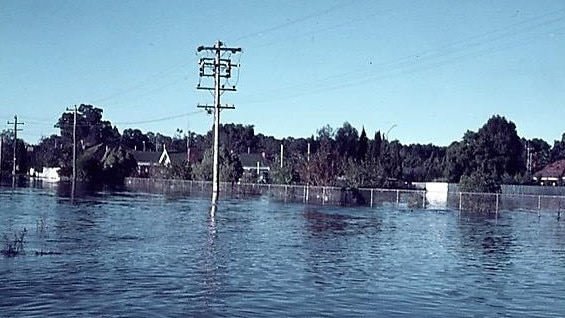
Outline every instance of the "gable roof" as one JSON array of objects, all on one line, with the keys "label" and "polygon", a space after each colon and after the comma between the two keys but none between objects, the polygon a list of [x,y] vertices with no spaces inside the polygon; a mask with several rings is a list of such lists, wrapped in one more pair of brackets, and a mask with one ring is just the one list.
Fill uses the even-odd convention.
[{"label": "gable roof", "polygon": [[188,157],[187,153],[183,152],[176,152],[174,153],[164,152],[161,157],[160,159],[160,163],[165,165],[178,164],[182,164],[186,162]]},{"label": "gable roof", "polygon": [[132,151],[131,153],[137,162],[139,166],[148,165],[155,165],[159,163],[159,158],[160,160],[161,153],[157,152],[143,151]]},{"label": "gable roof", "polygon": [[565,159],[562,159],[547,165],[541,170],[535,173],[534,176],[536,178],[545,178],[543,179],[552,178],[559,179],[564,177],[565,175]]},{"label": "gable roof", "polygon": [[238,155],[241,164],[244,169],[255,168],[257,167],[257,163],[259,163],[260,168],[266,169],[269,170],[270,168],[270,164],[268,160],[261,154],[257,153],[243,153]]}]

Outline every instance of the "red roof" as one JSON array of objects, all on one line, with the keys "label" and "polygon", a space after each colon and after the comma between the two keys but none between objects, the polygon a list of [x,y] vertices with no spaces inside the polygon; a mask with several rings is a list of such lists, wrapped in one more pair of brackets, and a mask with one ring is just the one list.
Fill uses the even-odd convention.
[{"label": "red roof", "polygon": [[547,165],[543,169],[539,171],[534,174],[534,177],[539,178],[562,178],[565,174],[565,159],[562,159]]}]

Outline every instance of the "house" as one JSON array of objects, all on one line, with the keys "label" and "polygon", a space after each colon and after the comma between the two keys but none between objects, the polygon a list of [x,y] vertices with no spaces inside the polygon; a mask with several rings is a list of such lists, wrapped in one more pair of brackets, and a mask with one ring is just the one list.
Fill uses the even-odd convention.
[{"label": "house", "polygon": [[142,177],[149,177],[154,167],[160,166],[159,161],[162,154],[158,152],[142,151],[132,151],[131,153],[137,162],[138,168],[137,172],[137,176]]},{"label": "house", "polygon": [[30,177],[34,179],[43,180],[49,182],[57,182],[61,181],[61,176],[60,178],[59,172],[61,168],[59,167],[44,167],[43,166],[42,171],[36,170],[34,168],[30,168],[29,173]]},{"label": "house", "polygon": [[533,177],[535,181],[539,182],[542,185],[550,185],[554,186],[564,184],[565,182],[565,159],[562,159],[547,165],[541,170],[535,173]]},{"label": "house", "polygon": [[[182,165],[187,162],[192,163],[197,162],[201,160],[199,153],[193,150],[192,148],[190,152],[171,152],[167,151],[166,147],[163,147],[163,152],[137,151],[131,151],[138,164],[138,177],[148,177],[153,173],[155,169],[165,167],[170,167],[173,165]],[[190,157],[190,160],[186,160]]]},{"label": "house", "polygon": [[270,162],[266,157],[265,153],[243,153],[238,155],[241,164],[244,171],[244,175],[253,176],[257,176],[257,181],[262,182],[266,181],[270,170]]}]

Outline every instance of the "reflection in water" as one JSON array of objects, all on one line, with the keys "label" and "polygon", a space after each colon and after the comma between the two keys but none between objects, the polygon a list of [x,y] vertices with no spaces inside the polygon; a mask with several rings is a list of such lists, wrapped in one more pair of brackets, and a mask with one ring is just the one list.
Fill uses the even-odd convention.
[{"label": "reflection in water", "polygon": [[78,185],[74,204],[69,204],[68,194],[62,199],[56,189],[0,189],[0,234],[26,227],[37,231],[29,231],[28,252],[40,248],[34,236],[45,240],[46,247],[63,253],[39,257],[30,253],[22,257],[0,260],[0,317],[33,316],[104,316],[249,317],[389,316],[440,317],[473,316],[564,317],[565,309],[562,305],[565,283],[557,278],[565,276],[565,229],[552,214],[539,220],[536,213],[501,213],[497,219],[473,218],[453,212],[403,211],[392,208],[362,209],[281,204],[267,200],[225,200],[213,214],[208,199],[188,198],[122,192],[100,191],[81,195]]},{"label": "reflection in water", "polygon": [[326,213],[319,212],[316,208],[307,208],[304,213],[304,216],[307,222],[307,227],[313,236],[320,235],[344,235],[347,225],[347,217],[343,215]]},{"label": "reflection in water", "polygon": [[513,233],[509,220],[504,218],[499,215],[494,216],[494,220],[486,216],[468,215],[463,215],[457,224],[460,244],[465,255],[470,258],[469,261],[478,261],[483,268],[491,270],[501,270],[513,263],[510,258],[514,247],[516,239]]},{"label": "reflection in water", "polygon": [[217,210],[216,204],[211,207],[211,208],[208,220],[208,229],[205,242],[203,260],[203,267],[201,271],[203,278],[203,288],[202,299],[204,307],[209,310],[213,307],[216,300],[215,296],[219,293],[220,285],[219,276],[218,253],[216,243],[218,238],[217,235],[215,215]]}]

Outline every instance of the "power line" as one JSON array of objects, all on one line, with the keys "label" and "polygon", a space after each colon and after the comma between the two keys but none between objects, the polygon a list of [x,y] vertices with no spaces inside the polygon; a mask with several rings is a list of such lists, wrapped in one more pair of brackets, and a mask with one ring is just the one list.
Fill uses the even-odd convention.
[{"label": "power line", "polygon": [[[529,43],[535,40],[539,40],[539,33],[526,38],[520,36],[557,23],[565,20],[564,11],[558,10],[542,14],[535,17],[450,43],[438,48],[413,54],[386,62],[375,64],[370,68],[364,67],[360,69],[330,76],[316,80],[295,84],[282,88],[278,88],[271,92],[286,92],[290,91],[294,93],[277,99],[291,98],[319,93],[351,86],[368,84],[368,78],[374,81],[401,75],[422,71],[461,61],[465,58],[481,56],[509,48],[515,47],[523,43]],[[272,95],[267,92],[258,94],[254,96],[265,96],[263,99],[259,98],[258,102],[274,99]],[[562,31],[561,27],[551,31]],[[489,46],[492,42],[496,45]],[[302,92],[297,94],[297,90]]]},{"label": "power line", "polygon": [[200,110],[196,111],[182,114],[164,117],[156,119],[128,122],[117,122],[113,124],[116,125],[127,125],[142,124],[160,122],[169,120],[174,119],[191,116],[193,115],[200,114],[206,112],[205,110]]}]

